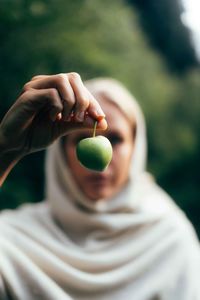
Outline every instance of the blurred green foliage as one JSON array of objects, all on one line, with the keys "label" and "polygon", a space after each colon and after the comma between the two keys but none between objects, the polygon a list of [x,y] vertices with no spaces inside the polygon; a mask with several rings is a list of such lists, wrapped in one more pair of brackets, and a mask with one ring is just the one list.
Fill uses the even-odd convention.
[{"label": "blurred green foliage", "polygon": [[[169,193],[186,213],[191,220],[200,236],[200,225],[199,216],[200,206],[199,201],[200,193],[199,176],[200,125],[199,121],[200,109],[199,97],[200,91],[200,71],[197,64],[180,75],[170,72],[163,55],[152,47],[139,22],[138,10],[131,7],[124,1],[116,0],[92,0],[76,1],[64,0],[52,1],[19,0],[11,1],[1,1],[0,17],[1,21],[0,30],[0,79],[1,83],[0,98],[0,119],[4,115],[10,106],[14,102],[22,87],[32,77],[37,74],[50,74],[74,71],[79,72],[84,80],[90,78],[98,76],[110,76],[121,80],[133,93],[143,108],[147,122],[149,149],[149,159],[148,170],[152,172],[160,185]],[[29,201],[36,202],[42,200],[44,193],[43,189],[44,183],[44,151],[24,158],[12,171],[2,188],[1,195],[0,208],[14,208],[23,202]],[[177,39],[170,43],[178,43]],[[188,56],[184,51],[186,61]]]},{"label": "blurred green foliage", "polygon": [[125,0],[132,5],[135,10],[136,7],[139,15],[139,21],[147,35],[147,38],[152,45],[162,54],[167,62],[168,68],[175,73],[180,74],[188,71],[192,67],[196,66],[198,63],[194,48],[191,45],[191,41],[189,29],[184,26],[181,20],[181,15],[184,10],[183,5],[183,1],[179,0]]}]

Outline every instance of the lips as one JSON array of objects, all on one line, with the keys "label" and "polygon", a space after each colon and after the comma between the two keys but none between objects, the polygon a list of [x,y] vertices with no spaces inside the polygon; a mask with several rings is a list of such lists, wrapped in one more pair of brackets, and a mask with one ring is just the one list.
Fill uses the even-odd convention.
[{"label": "lips", "polygon": [[109,184],[111,180],[110,176],[106,175],[101,173],[102,174],[95,174],[88,176],[87,176],[86,180],[89,184],[94,185],[107,185]]}]

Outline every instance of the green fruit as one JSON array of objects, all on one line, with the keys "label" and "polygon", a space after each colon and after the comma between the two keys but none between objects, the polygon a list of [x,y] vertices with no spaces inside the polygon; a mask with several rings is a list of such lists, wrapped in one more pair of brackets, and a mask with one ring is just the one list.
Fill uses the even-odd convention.
[{"label": "green fruit", "polygon": [[110,142],[106,137],[102,136],[98,135],[100,136],[90,137],[92,138],[86,138],[80,141],[77,146],[76,151],[77,157],[81,164],[87,168],[93,170],[98,171],[102,171],[106,169],[112,158],[112,147]]}]

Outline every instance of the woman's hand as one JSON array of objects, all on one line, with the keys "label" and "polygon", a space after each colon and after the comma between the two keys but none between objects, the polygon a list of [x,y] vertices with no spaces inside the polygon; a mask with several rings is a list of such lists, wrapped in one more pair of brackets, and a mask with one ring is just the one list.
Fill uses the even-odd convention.
[{"label": "woman's hand", "polygon": [[96,119],[98,122],[98,128],[102,130],[106,129],[107,125],[104,114],[99,104],[86,88],[83,83],[78,73],[68,73],[66,74],[59,74],[50,76],[42,75],[33,77],[31,81],[25,84],[20,96],[6,114],[0,124],[0,186],[2,185],[8,174],[15,164],[24,156],[32,152],[38,151],[48,146],[59,137],[67,134],[75,130],[88,129],[92,129]]},{"label": "woman's hand", "polygon": [[74,130],[92,128],[95,120],[98,120],[98,129],[106,129],[107,124],[104,118],[104,114],[99,104],[86,88],[83,83],[78,73],[68,73],[66,74],[59,74],[50,76],[42,75],[33,77],[31,81],[25,84],[20,96],[4,117],[0,125],[0,151],[13,152],[17,153],[21,157],[30,153],[43,149],[49,145],[60,136],[65,135]]}]

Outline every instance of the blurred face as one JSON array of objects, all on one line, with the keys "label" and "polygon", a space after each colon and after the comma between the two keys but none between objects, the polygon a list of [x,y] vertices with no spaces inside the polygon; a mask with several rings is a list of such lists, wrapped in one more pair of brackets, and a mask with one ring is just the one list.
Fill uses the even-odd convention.
[{"label": "blurred face", "polygon": [[118,193],[128,180],[129,170],[133,150],[134,142],[133,130],[129,122],[117,106],[109,101],[99,100],[100,103],[106,115],[106,119],[108,123],[108,130],[96,133],[106,136],[111,142],[113,149],[113,157],[111,162],[105,171],[101,172],[90,171],[82,166],[80,164],[76,157],[76,145],[82,138],[91,137],[91,131],[87,130],[71,134],[67,137],[64,143],[64,149],[69,167],[76,182],[84,194],[93,201],[99,200],[100,198],[109,199]]}]

